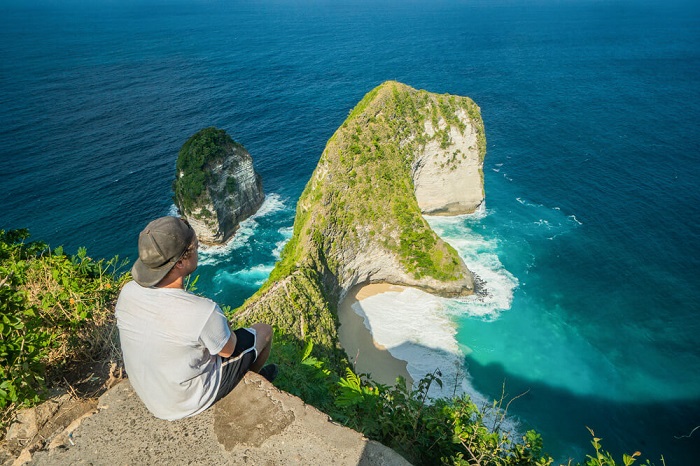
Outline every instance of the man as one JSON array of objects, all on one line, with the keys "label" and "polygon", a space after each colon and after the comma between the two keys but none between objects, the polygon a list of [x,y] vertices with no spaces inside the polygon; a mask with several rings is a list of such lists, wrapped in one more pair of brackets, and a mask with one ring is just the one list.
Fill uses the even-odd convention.
[{"label": "man", "polygon": [[198,262],[198,241],[194,230],[185,220],[175,217],[161,217],[149,223],[139,236],[138,245],[139,257],[132,269],[133,280],[125,285],[120,294],[116,306],[116,315],[125,367],[133,388],[150,411],[158,418],[174,420],[200,413],[231,391],[248,370],[258,372],[272,382],[277,373],[277,366],[273,364],[263,367],[270,353],[273,329],[267,324],[258,323],[247,329],[242,328],[232,332],[219,306],[211,300],[197,296],[184,290],[184,279],[196,269]]}]

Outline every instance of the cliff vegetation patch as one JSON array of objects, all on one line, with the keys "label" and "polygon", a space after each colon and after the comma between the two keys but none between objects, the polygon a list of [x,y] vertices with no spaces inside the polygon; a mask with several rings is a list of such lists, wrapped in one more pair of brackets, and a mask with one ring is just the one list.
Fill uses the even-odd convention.
[{"label": "cliff vegetation patch", "polygon": [[[238,144],[223,130],[212,127],[208,127],[197,132],[187,140],[179,151],[176,164],[177,176],[173,184],[173,189],[175,193],[176,203],[189,212],[202,205],[203,196],[210,181],[208,168],[222,161],[228,149]],[[231,191],[235,190],[235,181],[233,179],[226,187]]]},{"label": "cliff vegetation patch", "polygon": [[0,430],[3,430],[17,408],[33,405],[46,396],[48,387],[65,382],[76,367],[84,363],[118,361],[120,357],[116,336],[113,306],[121,285],[127,281],[128,275],[119,273],[125,264],[116,257],[106,261],[91,259],[83,247],[74,255],[67,255],[60,246],[52,250],[43,242],[28,241],[29,231],[23,230],[0,230],[0,408],[2,415]]}]

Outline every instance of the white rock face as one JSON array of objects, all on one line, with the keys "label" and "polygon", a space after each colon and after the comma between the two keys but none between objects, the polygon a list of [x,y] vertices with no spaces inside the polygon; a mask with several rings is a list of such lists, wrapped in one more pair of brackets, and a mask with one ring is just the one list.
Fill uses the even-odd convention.
[{"label": "white rock face", "polygon": [[205,196],[205,201],[191,211],[183,212],[180,206],[181,213],[185,216],[194,229],[200,242],[209,245],[223,244],[232,238],[238,228],[239,223],[252,215],[258,210],[264,199],[261,177],[254,171],[252,157],[240,144],[235,144],[229,148],[221,161],[215,165],[207,168],[209,172],[209,181]]},{"label": "white rock face", "polygon": [[[454,126],[449,127],[449,143],[442,149],[441,141],[433,140],[426,144],[423,153],[416,155],[413,167],[413,176],[415,193],[418,204],[424,214],[433,215],[455,215],[473,213],[484,200],[483,181],[483,164],[479,156],[476,131],[465,111],[459,108],[457,115],[465,127],[464,131]],[[431,121],[425,120],[425,132],[431,136],[437,132]],[[441,118],[437,130],[444,131],[448,124]]]},{"label": "white rock face", "polygon": [[186,215],[188,221],[195,231],[199,242],[203,244],[217,244],[221,242],[223,235],[215,218],[213,217],[207,217],[204,213],[205,207],[208,212],[216,212],[214,207],[210,202],[206,205],[196,209]]},{"label": "white rock face", "polygon": [[351,257],[344,257],[339,275],[341,279],[340,284],[340,302],[356,284],[371,283],[390,283],[419,288],[425,291],[443,296],[464,296],[472,293],[474,289],[473,275],[467,269],[464,279],[448,282],[442,281],[429,277],[422,277],[418,279],[406,273],[398,260],[397,256],[375,243],[369,243],[362,254],[356,254]]}]

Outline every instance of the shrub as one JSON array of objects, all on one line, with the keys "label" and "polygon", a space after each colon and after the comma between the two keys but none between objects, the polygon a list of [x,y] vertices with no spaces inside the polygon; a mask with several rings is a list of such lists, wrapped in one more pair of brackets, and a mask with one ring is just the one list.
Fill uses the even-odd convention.
[{"label": "shrub", "polygon": [[[175,193],[175,201],[178,206],[188,212],[192,211],[198,204],[199,199],[204,195],[207,181],[207,174],[206,167],[213,162],[223,158],[227,149],[236,144],[225,131],[214,127],[209,127],[199,131],[189,138],[179,151],[176,166],[178,175],[173,184],[173,189]],[[235,189],[234,185],[227,184],[227,189]]]},{"label": "shrub", "polygon": [[46,369],[48,364],[55,369],[70,361],[93,357],[110,347],[113,325],[113,302],[120,287],[129,276],[117,274],[122,265],[117,257],[108,261],[91,259],[83,247],[76,255],[68,256],[60,247],[52,250],[43,242],[26,242],[30,232],[23,230],[0,231],[0,336],[0,405],[3,420],[7,420],[14,409],[38,403],[46,389]]}]

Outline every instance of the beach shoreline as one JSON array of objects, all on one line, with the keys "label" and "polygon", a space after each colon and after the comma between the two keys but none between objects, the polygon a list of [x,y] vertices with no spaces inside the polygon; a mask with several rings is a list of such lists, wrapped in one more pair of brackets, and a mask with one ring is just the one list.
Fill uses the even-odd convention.
[{"label": "beach shoreline", "polygon": [[356,313],[353,306],[365,299],[382,293],[403,291],[406,287],[385,283],[377,283],[373,284],[363,284],[353,287],[339,304],[338,309],[339,326],[338,331],[340,343],[347,355],[356,373],[369,373],[374,381],[387,385],[394,385],[397,377],[403,376],[410,388],[414,382],[407,369],[407,362],[396,358],[383,346],[379,344],[374,340],[370,330],[365,326],[363,317]]}]

